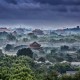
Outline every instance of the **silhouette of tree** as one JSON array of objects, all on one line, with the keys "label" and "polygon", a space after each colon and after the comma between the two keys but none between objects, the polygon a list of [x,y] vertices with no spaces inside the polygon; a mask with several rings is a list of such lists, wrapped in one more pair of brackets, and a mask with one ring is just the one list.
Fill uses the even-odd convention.
[{"label": "silhouette of tree", "polygon": [[29,48],[25,48],[18,50],[17,55],[18,56],[22,56],[23,55],[28,56],[32,58],[33,57],[33,53],[31,49]]}]

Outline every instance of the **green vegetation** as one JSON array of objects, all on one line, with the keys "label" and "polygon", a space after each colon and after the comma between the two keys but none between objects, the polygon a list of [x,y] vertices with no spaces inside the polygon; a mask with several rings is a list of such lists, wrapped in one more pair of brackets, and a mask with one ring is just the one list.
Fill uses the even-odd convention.
[{"label": "green vegetation", "polygon": [[18,56],[22,56],[22,55],[31,57],[32,59],[33,57],[33,53],[31,49],[29,48],[25,48],[18,50],[17,55]]},{"label": "green vegetation", "polygon": [[28,40],[28,38],[23,38],[23,42],[27,42]]},{"label": "green vegetation", "polygon": [[76,67],[72,66],[68,63],[57,63],[53,65],[52,63],[52,66],[48,64],[46,64],[44,60],[45,60],[44,58],[40,58],[39,61],[43,60],[42,61],[44,62],[40,63],[35,63],[33,59],[32,58],[31,59],[29,55],[23,56],[25,54],[18,56],[8,56],[6,55],[0,56],[0,80],[79,80],[80,78],[80,74],[79,72],[73,75],[69,75],[65,74],[66,72],[66,71],[70,70],[79,71],[80,69],[80,67]]},{"label": "green vegetation", "polygon": [[10,33],[10,34],[7,35],[7,39],[11,41],[16,40],[16,37]]},{"label": "green vegetation", "polygon": [[5,57],[0,57],[0,80],[35,80],[35,76],[33,71],[31,70],[32,60],[29,58],[25,56],[26,57],[22,56],[18,57],[14,56],[15,57],[11,56],[3,56]]},{"label": "green vegetation", "polygon": [[61,50],[65,51],[70,49],[69,48],[69,47],[65,45],[63,46],[61,46]]},{"label": "green vegetation", "polygon": [[13,47],[11,44],[7,44],[5,48],[6,51],[9,51],[14,48]]}]

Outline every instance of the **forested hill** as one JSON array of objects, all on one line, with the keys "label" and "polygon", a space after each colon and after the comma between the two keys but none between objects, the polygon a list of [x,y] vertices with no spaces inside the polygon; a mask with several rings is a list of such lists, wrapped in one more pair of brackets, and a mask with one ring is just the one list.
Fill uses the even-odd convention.
[{"label": "forested hill", "polygon": [[[80,78],[80,73],[76,73],[76,74],[71,76],[69,75],[64,75],[66,74],[62,75],[58,75],[60,74],[56,71],[55,70],[57,67],[59,70],[60,66],[61,65],[56,66],[55,68],[51,68],[47,69],[45,65],[42,65],[42,67],[32,61],[34,60],[26,56],[10,56],[4,55],[6,56],[1,56],[0,59],[0,80],[79,80]],[[68,67],[69,66],[64,64],[64,66],[67,70]],[[63,66],[62,68],[64,69]]]}]

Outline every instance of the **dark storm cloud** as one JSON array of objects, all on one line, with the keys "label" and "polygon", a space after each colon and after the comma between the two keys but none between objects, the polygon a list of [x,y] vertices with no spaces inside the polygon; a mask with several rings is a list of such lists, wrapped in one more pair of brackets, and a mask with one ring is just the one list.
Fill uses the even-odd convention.
[{"label": "dark storm cloud", "polygon": [[0,0],[0,18],[3,19],[52,19],[50,20],[55,19],[59,17],[68,17],[69,14],[69,18],[71,15],[71,18],[75,18],[73,17],[78,16],[79,19],[80,7],[80,0]]},{"label": "dark storm cloud", "polygon": [[5,0],[6,2],[16,4],[19,2],[23,2],[27,3],[32,2],[38,2],[42,4],[46,4],[57,5],[80,5],[80,0]]},{"label": "dark storm cloud", "polygon": [[36,1],[44,4],[48,3],[46,4],[57,5],[80,5],[80,0],[34,0]]},{"label": "dark storm cloud", "polygon": [[8,3],[17,4],[17,1],[15,0],[4,0]]}]

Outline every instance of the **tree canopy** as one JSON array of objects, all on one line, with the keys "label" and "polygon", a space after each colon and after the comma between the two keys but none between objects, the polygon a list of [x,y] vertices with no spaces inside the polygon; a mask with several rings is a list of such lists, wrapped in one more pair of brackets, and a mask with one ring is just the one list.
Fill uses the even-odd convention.
[{"label": "tree canopy", "polygon": [[31,49],[29,48],[24,48],[19,50],[18,49],[17,56],[22,56],[23,55],[28,56],[32,58],[33,58],[33,53]]}]

